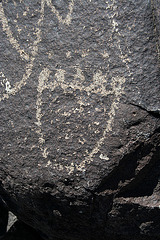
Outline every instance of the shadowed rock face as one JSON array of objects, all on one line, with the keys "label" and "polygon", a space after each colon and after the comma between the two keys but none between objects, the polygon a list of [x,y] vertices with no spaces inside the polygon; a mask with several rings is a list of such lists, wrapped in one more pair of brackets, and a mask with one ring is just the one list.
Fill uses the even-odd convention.
[{"label": "shadowed rock face", "polygon": [[3,239],[4,240],[19,240],[23,239],[24,240],[42,240],[42,239],[36,231],[32,228],[24,223],[20,221],[16,221],[14,224],[7,233]]},{"label": "shadowed rock face", "polygon": [[159,11],[157,1],[140,0],[104,1],[100,0],[70,1],[29,0],[17,1],[7,0],[0,3],[1,36],[0,45],[1,56],[0,89],[0,107],[1,111],[0,120],[1,141],[0,176],[0,193],[11,211],[22,221],[37,230],[45,239],[105,239],[115,235],[119,237],[130,237],[142,239],[147,236],[155,239],[160,237],[160,161],[159,104],[160,94],[158,54],[158,26],[157,22]]},{"label": "shadowed rock face", "polygon": [[0,220],[0,240],[5,234],[7,229],[8,219],[8,210],[6,205],[0,196],[0,217],[1,215]]}]

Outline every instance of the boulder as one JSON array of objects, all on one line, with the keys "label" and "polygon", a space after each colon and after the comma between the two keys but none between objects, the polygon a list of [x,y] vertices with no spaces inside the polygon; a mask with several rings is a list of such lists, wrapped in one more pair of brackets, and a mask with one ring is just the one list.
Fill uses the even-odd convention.
[{"label": "boulder", "polygon": [[79,1],[71,0],[43,0],[5,1],[1,0],[0,5],[0,22],[1,26],[0,39],[1,63],[0,82],[0,129],[1,133],[0,170],[0,194],[10,210],[23,222],[38,231],[44,239],[70,240],[107,239],[111,236],[140,238],[145,239],[155,239],[160,237],[160,179],[160,118],[160,85],[158,35],[156,28],[158,7],[157,1],[139,0],[107,0],[83,0]]}]

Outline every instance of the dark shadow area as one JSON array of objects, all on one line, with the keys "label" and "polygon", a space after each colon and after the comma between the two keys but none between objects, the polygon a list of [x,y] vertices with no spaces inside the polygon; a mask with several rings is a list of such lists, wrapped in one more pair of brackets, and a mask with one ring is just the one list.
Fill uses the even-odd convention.
[{"label": "dark shadow area", "polygon": [[107,189],[114,190],[118,189],[118,185],[120,181],[123,182],[124,182],[127,180],[129,180],[135,177],[135,171],[138,165],[138,161],[149,154],[152,148],[152,145],[143,146],[145,145],[143,144],[139,145],[136,150],[135,148],[134,151],[124,156],[124,157],[120,162],[118,166],[102,181],[100,185],[96,191],[98,192],[102,192],[106,190]]},{"label": "dark shadow area", "polygon": [[8,210],[7,206],[3,200],[2,199],[0,195],[0,240],[5,233],[6,233],[8,221]]},{"label": "dark shadow area", "polygon": [[122,189],[118,195],[118,197],[137,197],[150,196],[152,195],[155,188],[160,180],[160,147],[154,154],[150,162],[132,182]]},{"label": "dark shadow area", "polygon": [[39,234],[32,228],[24,223],[20,221],[16,221],[14,225],[12,226],[3,239],[0,240],[43,240]]},{"label": "dark shadow area", "polygon": [[[118,190],[120,181],[121,183],[121,189],[119,192],[118,197],[122,196],[125,197],[132,197],[148,196],[152,195],[154,189],[158,183],[160,176],[160,147],[158,146],[159,136],[160,129],[157,130],[151,139],[147,144],[143,143],[140,145],[130,153],[124,156],[121,160],[118,166],[104,179],[96,190],[98,193],[102,192],[106,190]],[[143,159],[151,157],[148,163],[141,169],[136,176],[136,170],[139,164]],[[129,181],[131,182],[125,186],[125,182]],[[152,158],[151,156],[152,153]]]},{"label": "dark shadow area", "polygon": [[108,236],[107,235],[106,240],[160,240],[160,237],[156,237],[146,236],[136,235],[138,236],[128,236],[114,235],[116,236],[112,235],[114,236]]}]

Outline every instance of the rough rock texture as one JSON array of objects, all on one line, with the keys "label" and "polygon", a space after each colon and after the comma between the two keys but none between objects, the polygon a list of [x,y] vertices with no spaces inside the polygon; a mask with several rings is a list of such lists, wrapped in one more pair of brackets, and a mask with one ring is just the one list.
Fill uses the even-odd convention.
[{"label": "rough rock texture", "polygon": [[152,0],[151,4],[152,3],[153,14],[153,18],[155,23],[155,34],[156,34],[158,39],[157,40],[157,47],[159,55],[159,59],[160,57],[160,49],[159,51],[160,47],[160,0]]},{"label": "rough rock texture", "polygon": [[5,1],[1,0],[0,5],[1,33],[0,48],[1,53],[0,64],[0,112],[1,149],[0,168],[0,193],[11,211],[22,221],[36,229],[45,239],[69,240],[84,239],[105,239],[111,237],[140,239],[160,239],[160,147],[160,118],[160,79],[158,57],[158,32],[156,26],[157,21],[158,1],[138,0],[114,0],[110,1],[96,0],[67,1],[63,0],[41,0]]}]

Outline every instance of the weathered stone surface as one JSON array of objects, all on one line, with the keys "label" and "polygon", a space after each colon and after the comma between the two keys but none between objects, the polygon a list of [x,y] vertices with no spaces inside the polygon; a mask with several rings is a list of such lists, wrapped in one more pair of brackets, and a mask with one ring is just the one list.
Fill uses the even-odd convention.
[{"label": "weathered stone surface", "polygon": [[126,235],[160,237],[159,224],[160,220],[159,209],[160,202],[159,195],[160,190],[159,135],[160,90],[157,36],[155,29],[155,19],[152,2],[147,0],[122,0],[106,1],[100,0],[64,1],[35,0],[13,1],[9,0],[0,2],[1,34],[0,49],[1,53],[0,118],[1,141],[0,178],[0,193],[11,211],[21,220],[42,233],[44,238],[55,239],[105,239],[113,233],[120,236]]},{"label": "weathered stone surface", "polygon": [[160,1],[158,0],[152,0],[152,1],[153,17],[155,25],[155,33],[157,36],[157,47],[159,55],[159,59],[160,57]]}]

